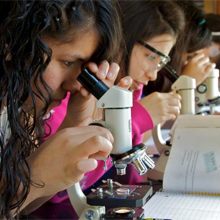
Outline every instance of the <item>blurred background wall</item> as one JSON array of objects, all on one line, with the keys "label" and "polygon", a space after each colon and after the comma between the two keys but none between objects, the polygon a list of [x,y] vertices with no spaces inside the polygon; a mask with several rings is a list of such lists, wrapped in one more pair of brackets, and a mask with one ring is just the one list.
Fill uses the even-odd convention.
[{"label": "blurred background wall", "polygon": [[220,14],[220,0],[188,0],[191,1],[195,2],[199,7],[200,7],[207,13],[211,13]]}]

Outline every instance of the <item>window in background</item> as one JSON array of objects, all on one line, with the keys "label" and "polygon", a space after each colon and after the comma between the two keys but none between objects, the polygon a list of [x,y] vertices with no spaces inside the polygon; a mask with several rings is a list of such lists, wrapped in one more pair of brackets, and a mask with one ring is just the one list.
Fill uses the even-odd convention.
[{"label": "window in background", "polygon": [[213,13],[220,14],[220,1],[218,0],[189,0],[187,1],[191,1],[195,3],[198,7],[202,9],[207,13]]}]

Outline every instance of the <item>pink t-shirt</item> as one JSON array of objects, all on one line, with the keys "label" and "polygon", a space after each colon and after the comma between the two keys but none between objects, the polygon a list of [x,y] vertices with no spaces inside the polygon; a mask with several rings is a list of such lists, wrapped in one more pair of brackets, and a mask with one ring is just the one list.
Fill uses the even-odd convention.
[{"label": "pink t-shirt", "polygon": [[133,107],[131,108],[132,124],[132,140],[133,146],[142,143],[143,138],[143,134],[147,131],[153,129],[154,126],[153,121],[150,115],[146,109],[138,102],[141,98],[142,93],[143,89],[143,85],[140,86],[142,87],[138,90],[135,90],[133,93]]}]

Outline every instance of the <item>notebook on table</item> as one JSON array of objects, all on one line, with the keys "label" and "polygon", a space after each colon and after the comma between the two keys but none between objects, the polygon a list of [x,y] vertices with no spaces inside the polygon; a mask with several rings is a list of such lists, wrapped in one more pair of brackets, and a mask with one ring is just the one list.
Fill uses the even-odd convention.
[{"label": "notebook on table", "polygon": [[220,220],[220,127],[192,127],[180,128],[176,128],[170,155],[165,171],[163,182],[163,189],[161,192],[157,192],[144,206],[144,214],[145,218],[151,218],[179,220]]}]

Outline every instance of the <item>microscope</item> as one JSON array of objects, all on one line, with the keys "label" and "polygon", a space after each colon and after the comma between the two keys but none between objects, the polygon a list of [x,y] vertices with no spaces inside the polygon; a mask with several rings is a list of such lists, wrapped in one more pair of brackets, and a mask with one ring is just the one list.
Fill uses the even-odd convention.
[{"label": "microscope", "polygon": [[[175,84],[172,85],[172,89],[177,89],[179,94],[182,96],[182,103],[181,114],[201,114],[203,113],[210,114],[214,113],[214,109],[219,102],[219,96],[220,98],[219,89],[219,69],[213,69],[204,81],[204,82],[199,85],[195,90],[195,96],[193,93],[192,89],[195,87],[191,77],[191,79],[185,76],[181,76],[179,77],[175,71],[168,65],[164,67],[163,72],[164,76],[170,80],[170,81]],[[195,108],[194,110],[194,102],[196,103]]]},{"label": "microscope", "polygon": [[196,114],[213,114],[219,106],[219,96],[220,98],[219,91],[219,70],[217,69],[212,70],[210,73],[204,81],[204,82],[199,85],[196,89],[195,95],[196,107]]},{"label": "microscope", "polygon": [[[182,105],[180,112],[181,115],[195,115],[195,97],[196,81],[195,79],[188,76],[178,76],[175,70],[174,70],[168,65],[166,65],[163,69],[163,73],[165,77],[169,79],[173,83],[171,87],[173,91],[175,91],[179,94],[180,94],[182,99],[181,102],[181,107]],[[172,138],[171,136],[169,140],[164,140],[162,136],[161,125],[159,124],[152,130],[152,134],[153,140],[158,151],[160,155],[159,159],[158,159],[154,169],[148,172],[148,176],[150,179],[159,180],[163,180],[164,171],[169,157],[172,144]]]},{"label": "microscope", "polygon": [[[129,164],[133,165],[138,174],[143,175],[150,169],[154,169],[154,162],[146,153],[146,147],[143,143],[132,147],[132,140],[131,109],[133,102],[132,92],[117,86],[113,86],[109,88],[90,71],[86,69],[78,76],[77,80],[90,92],[98,99],[97,108],[103,108],[103,120],[97,121],[96,120],[95,125],[103,126],[110,130],[114,138],[113,149],[110,155],[111,158],[118,175],[125,175],[127,165]],[[86,197],[82,191],[79,183],[75,184],[67,190],[69,195],[70,200],[74,208],[80,219],[131,219],[142,219],[143,210],[139,208],[144,205],[146,201],[152,194],[152,189],[150,186],[122,185],[119,183],[115,182],[111,179],[107,179],[104,184],[95,189]],[[106,212],[106,207],[113,207]]]},{"label": "microscope", "polygon": [[[175,70],[174,70],[168,65],[166,65],[163,70],[164,76],[169,79],[173,83],[171,88],[176,91],[180,94],[182,98],[181,103],[182,107],[180,113],[182,115],[196,115],[200,114],[205,115],[214,113],[217,103],[219,100],[219,90],[218,86],[219,70],[215,69],[211,72],[204,82],[196,88],[196,82],[193,78],[186,76],[178,76]],[[152,179],[163,180],[163,176],[166,165],[171,148],[173,131],[175,130],[176,124],[174,123],[170,133],[172,133],[169,140],[164,140],[162,136],[161,128],[160,124],[155,127],[152,132],[153,139],[156,147],[160,154],[160,157],[157,162],[155,166],[154,170],[148,172],[148,177]],[[181,122],[184,119],[180,119]],[[193,119],[190,120],[194,121]]]}]

